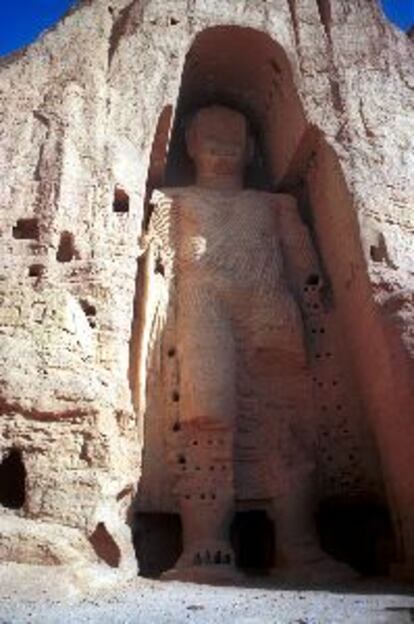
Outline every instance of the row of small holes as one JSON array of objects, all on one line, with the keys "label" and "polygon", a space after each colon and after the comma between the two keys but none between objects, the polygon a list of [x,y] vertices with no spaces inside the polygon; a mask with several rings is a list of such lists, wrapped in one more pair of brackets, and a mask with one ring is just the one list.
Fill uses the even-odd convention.
[{"label": "row of small holes", "polygon": [[[204,494],[200,494],[199,497],[202,500],[206,500],[204,499],[208,498],[208,495]],[[185,497],[188,500],[192,499],[190,498],[194,498],[196,497],[192,497],[190,494],[186,494]],[[213,500],[217,499],[215,494],[211,494],[210,497]]]},{"label": "row of small holes", "polygon": [[[317,386],[321,388],[329,386],[329,384],[328,382],[320,381],[319,382],[317,378],[313,378],[314,384],[315,382]],[[338,386],[338,383],[340,383],[336,380],[332,380],[330,384],[334,387]]]},{"label": "row of small holes", "polygon": [[[187,471],[187,466],[185,466],[183,462],[178,461],[178,464],[181,465],[181,470],[183,471]],[[216,467],[214,466],[209,466],[209,471],[215,471]],[[195,471],[201,471],[201,467],[199,466],[195,466]],[[225,465],[222,465],[221,468],[222,471],[226,471],[226,469],[227,469]],[[216,468],[219,469],[219,467]]]}]

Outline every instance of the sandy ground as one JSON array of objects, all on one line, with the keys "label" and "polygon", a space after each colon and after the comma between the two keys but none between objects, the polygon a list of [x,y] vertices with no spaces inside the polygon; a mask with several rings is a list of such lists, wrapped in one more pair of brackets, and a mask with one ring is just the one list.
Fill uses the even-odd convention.
[{"label": "sandy ground", "polygon": [[84,577],[82,590],[54,569],[39,568],[35,575],[28,576],[20,566],[0,567],[0,624],[38,623],[43,624],[79,624],[88,623],[109,624],[264,624],[409,624],[414,621],[414,593],[407,588],[380,581],[359,581],[347,587],[308,590],[291,587],[273,587],[266,581],[251,581],[243,587],[219,587],[174,581],[153,581],[136,577],[117,585],[109,578],[111,585],[91,588]]}]

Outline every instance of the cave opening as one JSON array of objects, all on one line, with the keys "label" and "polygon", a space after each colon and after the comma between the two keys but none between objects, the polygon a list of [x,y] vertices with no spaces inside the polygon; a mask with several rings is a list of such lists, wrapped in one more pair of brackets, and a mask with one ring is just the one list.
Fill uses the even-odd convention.
[{"label": "cave opening", "polygon": [[26,494],[26,469],[23,461],[22,452],[18,449],[12,448],[5,456],[0,464],[0,504],[5,507],[12,509],[21,509],[24,505]]},{"label": "cave opening", "polygon": [[131,528],[134,548],[139,567],[139,574],[144,577],[151,578],[157,578],[164,572],[173,568],[183,549],[181,517],[177,513],[138,513],[134,516]]},{"label": "cave opening", "polygon": [[63,263],[67,263],[78,257],[74,241],[74,237],[72,233],[66,231],[61,233],[58,248],[56,254],[56,258],[58,262]]},{"label": "cave opening", "polygon": [[274,524],[270,519],[264,510],[253,510],[237,512],[234,517],[230,530],[232,546],[235,554],[236,566],[241,569],[247,574],[258,575],[266,575],[274,565],[275,559],[275,539]]},{"label": "cave opening", "polygon": [[89,536],[89,540],[98,557],[102,560],[109,566],[115,568],[119,567],[121,559],[121,552],[119,547],[113,537],[109,532],[104,522],[99,522],[96,526],[94,532]]},{"label": "cave opening", "polygon": [[118,213],[129,213],[130,201],[129,196],[126,191],[122,187],[116,186],[114,190],[114,194],[112,208],[113,206],[113,212]]},{"label": "cave opening", "polygon": [[12,234],[15,239],[28,240],[39,240],[40,236],[40,231],[39,222],[37,218],[22,218],[17,220],[16,225],[12,229]]},{"label": "cave opening", "polygon": [[368,497],[332,496],[321,501],[316,516],[316,523],[322,548],[333,557],[348,564],[364,576],[388,576],[391,564],[395,561],[397,553],[396,545],[392,522],[388,508],[383,502]]}]

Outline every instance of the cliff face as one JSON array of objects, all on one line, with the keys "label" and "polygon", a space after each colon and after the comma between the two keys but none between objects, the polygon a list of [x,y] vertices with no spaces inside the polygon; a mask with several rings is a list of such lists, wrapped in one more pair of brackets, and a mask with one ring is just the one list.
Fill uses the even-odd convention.
[{"label": "cliff face", "polygon": [[[373,433],[397,536],[400,562],[408,572],[414,561],[414,432],[412,384],[414,285],[412,233],[414,105],[413,44],[387,24],[375,3],[364,0],[280,0],[262,3],[206,0],[143,1],[99,0],[82,3],[40,41],[0,64],[0,128],[1,240],[0,447],[4,485],[0,485],[0,559],[45,564],[103,560],[110,566],[133,567],[126,517],[139,480],[144,418],[131,379],[136,375],[135,346],[142,293],[137,276],[138,237],[142,230],[149,189],[163,182],[172,122],[198,103],[225,98],[242,104],[251,114],[262,135],[272,188],[297,195],[312,231],[329,286],[343,361],[363,420]],[[31,547],[21,547],[29,534]],[[250,54],[239,63],[247,45]]]}]

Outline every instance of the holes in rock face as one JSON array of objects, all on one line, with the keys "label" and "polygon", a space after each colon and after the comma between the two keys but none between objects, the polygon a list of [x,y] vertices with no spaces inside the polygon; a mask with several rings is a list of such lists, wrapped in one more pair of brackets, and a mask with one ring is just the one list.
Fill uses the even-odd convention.
[{"label": "holes in rock face", "polygon": [[129,213],[129,197],[125,190],[117,186],[114,191],[113,208],[114,213]]},{"label": "holes in rock face", "polygon": [[168,351],[168,357],[172,358],[173,357],[176,355],[176,351],[175,348],[170,348]]},{"label": "holes in rock face", "polygon": [[96,316],[96,307],[88,302],[88,301],[84,299],[80,299],[80,304],[86,316]]},{"label": "holes in rock face", "polygon": [[25,500],[26,471],[23,460],[21,451],[18,449],[11,449],[5,456],[0,464],[0,504],[8,508],[15,509],[19,509],[23,507]]},{"label": "holes in rock face", "polygon": [[95,319],[97,311],[96,312],[96,307],[92,304],[91,304],[85,299],[81,299],[79,302],[90,326],[91,328],[95,328],[96,327],[96,323]]},{"label": "holes in rock face", "polygon": [[179,20],[177,18],[171,17],[169,21],[170,25],[173,26],[177,25],[179,24]]},{"label": "holes in rock face", "polygon": [[13,227],[12,232],[13,237],[16,239],[39,240],[40,233],[38,219],[36,218],[23,218],[17,220],[16,225]]},{"label": "holes in rock face", "polygon": [[230,538],[235,555],[236,565],[247,573],[264,574],[274,565],[275,553],[275,541],[274,526],[264,510],[253,510],[251,511],[236,513],[230,529]]},{"label": "holes in rock face", "polygon": [[177,432],[181,430],[181,426],[179,422],[175,422],[172,428],[173,433],[174,432]]},{"label": "holes in rock face", "polygon": [[41,277],[44,272],[45,268],[44,265],[40,264],[33,264],[29,266],[28,273],[29,277]]},{"label": "holes in rock face", "polygon": [[180,516],[178,514],[148,513],[139,513],[135,515],[131,528],[135,552],[138,563],[140,576],[151,578],[157,578],[165,571],[173,568],[182,551],[182,528]]},{"label": "holes in rock face", "polygon": [[74,243],[74,238],[72,233],[66,231],[61,233],[58,249],[56,255],[57,262],[66,263],[71,261],[78,256]]},{"label": "holes in rock face", "polygon": [[156,260],[155,261],[154,273],[157,274],[158,274],[164,277],[165,275],[165,270],[164,265],[160,256],[157,256]]},{"label": "holes in rock face", "polygon": [[337,559],[347,563],[364,575],[388,575],[390,564],[395,560],[396,552],[396,547],[390,515],[385,505],[363,497],[335,496],[321,502],[316,517],[316,523],[322,548],[332,556]]},{"label": "holes in rock face", "polygon": [[172,393],[172,397],[171,397],[173,402],[179,402],[180,398],[180,396],[179,392],[175,391]]},{"label": "holes in rock face", "polygon": [[307,279],[305,283],[309,286],[316,286],[319,284],[320,280],[320,279],[319,275],[315,274],[310,274]]},{"label": "holes in rock face", "polygon": [[111,567],[119,567],[121,556],[121,552],[116,542],[112,536],[108,531],[104,523],[99,521],[93,533],[90,535],[89,540],[97,555],[101,559]]},{"label": "holes in rock face", "polygon": [[384,235],[381,233],[377,233],[377,241],[376,245],[370,245],[370,257],[373,262],[378,263],[384,263],[391,268],[395,269],[396,268],[389,255]]}]

